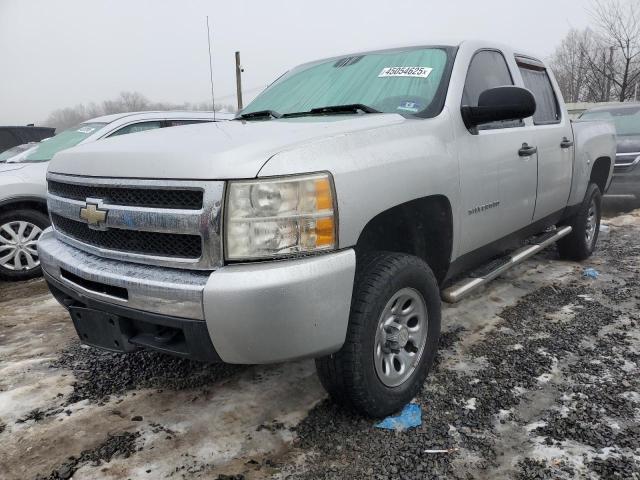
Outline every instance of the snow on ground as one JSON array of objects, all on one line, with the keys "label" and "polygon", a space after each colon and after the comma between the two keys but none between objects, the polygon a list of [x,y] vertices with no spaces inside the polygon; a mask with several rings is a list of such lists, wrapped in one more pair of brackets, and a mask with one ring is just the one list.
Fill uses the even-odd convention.
[{"label": "snow on ground", "polygon": [[[0,283],[0,479],[70,478],[83,479],[148,478],[309,478],[577,478],[629,478],[640,470],[640,210],[606,220],[611,229],[595,256],[582,265],[557,260],[553,248],[529,260],[460,303],[444,306],[442,343],[436,365],[416,401],[423,407],[423,426],[401,433],[376,430],[371,421],[329,403],[316,376],[312,360],[268,366],[240,367],[198,364],[150,352],[120,355],[80,346],[66,312],[51,298],[42,280],[19,283]],[[586,266],[600,270],[598,279],[586,279],[581,273]],[[423,453],[443,449],[449,453]]]}]

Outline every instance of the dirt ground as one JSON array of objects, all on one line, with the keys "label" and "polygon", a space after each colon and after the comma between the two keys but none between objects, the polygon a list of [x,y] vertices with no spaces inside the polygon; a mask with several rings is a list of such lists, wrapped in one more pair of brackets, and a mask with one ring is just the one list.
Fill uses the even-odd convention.
[{"label": "dirt ground", "polygon": [[[553,248],[529,260],[459,304],[444,307],[442,340],[436,365],[416,401],[423,408],[422,426],[404,433],[374,429],[375,422],[338,407],[327,400],[310,361],[268,366],[203,365],[148,352],[125,355],[107,353],[79,345],[67,313],[53,300],[42,280],[19,283],[0,283],[0,479],[148,479],[374,478],[545,479],[594,478],[640,479],[640,210],[624,214],[613,204],[595,256],[582,264],[559,261]],[[585,267],[598,270],[597,279],[583,276]],[[433,449],[445,449],[447,453],[427,453]]]}]

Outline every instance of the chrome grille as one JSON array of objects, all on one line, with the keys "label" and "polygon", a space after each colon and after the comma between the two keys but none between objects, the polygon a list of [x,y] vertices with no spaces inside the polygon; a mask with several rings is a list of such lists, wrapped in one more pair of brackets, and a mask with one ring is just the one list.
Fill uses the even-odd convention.
[{"label": "chrome grille", "polygon": [[159,256],[198,259],[202,252],[200,235],[187,235],[166,233],[144,232],[115,228],[111,228],[105,231],[92,229],[84,222],[74,220],[52,213],[51,218],[54,227],[61,232],[79,241],[99,247],[118,251]]},{"label": "chrome grille", "polygon": [[617,153],[616,155],[615,166],[624,168],[634,166],[640,163],[640,152],[631,152],[627,153]]},{"label": "chrome grille", "polygon": [[203,205],[203,190],[168,190],[149,188],[104,187],[63,183],[55,181],[48,181],[48,192],[60,197],[85,201],[88,198],[97,198],[114,205],[121,205],[156,208],[191,209],[200,210]]},{"label": "chrome grille", "polygon": [[[48,173],[48,206],[53,226],[59,239],[82,250],[102,257],[153,265],[199,270],[214,270],[222,264],[222,248],[220,228],[224,181],[185,181],[81,177]],[[100,223],[91,224],[79,214],[90,204],[107,215]]]}]

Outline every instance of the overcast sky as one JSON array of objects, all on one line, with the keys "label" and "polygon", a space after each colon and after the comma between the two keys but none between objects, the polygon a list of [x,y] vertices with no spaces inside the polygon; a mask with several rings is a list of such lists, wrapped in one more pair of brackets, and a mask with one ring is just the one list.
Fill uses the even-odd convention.
[{"label": "overcast sky", "polygon": [[212,31],[216,103],[235,103],[234,51],[241,50],[245,97],[253,96],[280,74],[299,63],[332,55],[388,46],[424,44],[448,38],[479,38],[505,42],[547,58],[570,27],[583,28],[589,23],[588,0],[538,0],[526,2],[510,0],[253,0],[206,1],[202,0],[0,0],[0,125],[42,122],[52,110],[81,103],[96,102],[115,97],[122,91],[139,91],[152,101],[197,102],[210,100],[209,73],[205,17],[209,14]]}]

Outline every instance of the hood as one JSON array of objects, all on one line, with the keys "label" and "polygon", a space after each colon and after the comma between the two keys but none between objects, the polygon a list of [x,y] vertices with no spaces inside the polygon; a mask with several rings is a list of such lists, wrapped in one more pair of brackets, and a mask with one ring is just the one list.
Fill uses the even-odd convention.
[{"label": "hood", "polygon": [[6,172],[18,170],[23,168],[27,165],[19,163],[9,163],[3,162],[5,163],[0,163],[0,172]]},{"label": "hood", "polygon": [[116,137],[85,144],[60,152],[54,156],[49,167],[50,172],[92,176],[171,179],[223,179],[255,177],[266,162],[274,155],[281,151],[294,149],[311,142],[404,122],[405,118],[396,114],[378,114],[352,115],[348,114],[323,117],[307,117],[273,120],[232,121],[166,128]]},{"label": "hood", "polygon": [[617,138],[617,153],[627,153],[640,152],[640,135],[618,135]]}]

